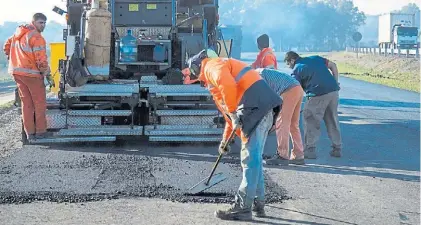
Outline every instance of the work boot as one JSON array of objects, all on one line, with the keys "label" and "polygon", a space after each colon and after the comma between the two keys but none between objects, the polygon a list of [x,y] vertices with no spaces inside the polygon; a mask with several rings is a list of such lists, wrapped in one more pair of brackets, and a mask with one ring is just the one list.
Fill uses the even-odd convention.
[{"label": "work boot", "polygon": [[262,159],[267,160],[265,159],[270,159],[272,156],[266,154],[262,154]]},{"label": "work boot", "polygon": [[305,165],[304,156],[297,157],[294,153],[294,150],[291,151],[291,156],[289,162],[290,164],[301,165]]},{"label": "work boot", "polygon": [[289,160],[281,157],[277,154],[276,154],[269,159],[265,160],[267,165],[277,165],[288,166],[289,164]]},{"label": "work boot", "polygon": [[28,136],[27,134],[27,139],[29,142],[32,141],[36,140],[36,138],[34,134],[29,134]]},{"label": "work boot", "polygon": [[252,213],[251,208],[242,209],[238,203],[235,203],[235,204],[225,209],[220,209],[216,211],[215,212],[215,216],[220,219],[225,220],[241,220],[243,221],[252,220]]},{"label": "work boot", "polygon": [[304,155],[306,159],[316,159],[317,157],[316,153],[316,149],[314,148],[310,148],[308,149],[307,149],[304,151]]},{"label": "work boot", "polygon": [[265,204],[265,203],[266,202],[255,199],[253,205],[252,211],[254,212],[256,217],[264,217],[266,216],[264,208]]},{"label": "work boot", "polygon": [[36,139],[40,139],[49,138],[53,136],[53,133],[49,132],[43,132],[45,133],[36,134],[35,137]]},{"label": "work boot", "polygon": [[331,152],[330,150],[330,154],[333,158],[334,157],[340,158],[341,156],[341,149],[333,148]]},{"label": "work boot", "polygon": [[289,162],[290,164],[301,165],[305,165],[305,161],[304,158],[300,159],[296,159],[297,158],[293,159],[290,159]]}]

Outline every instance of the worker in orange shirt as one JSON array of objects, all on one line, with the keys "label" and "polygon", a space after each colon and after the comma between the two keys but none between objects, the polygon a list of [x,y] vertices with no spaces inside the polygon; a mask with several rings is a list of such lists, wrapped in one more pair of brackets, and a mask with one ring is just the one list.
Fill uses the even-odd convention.
[{"label": "worker in orange shirt", "polygon": [[4,52],[9,60],[8,72],[13,76],[16,82],[22,103],[22,108],[23,126],[29,141],[39,138],[43,138],[50,135],[46,131],[47,126],[46,117],[46,90],[44,82],[44,77],[51,82],[50,70],[47,59],[46,48],[46,42],[41,34],[45,28],[47,19],[45,15],[41,13],[35,13],[31,24],[22,25],[17,28],[15,34],[10,37],[6,42],[3,48]]},{"label": "worker in orange shirt", "polygon": [[229,152],[229,148],[223,149],[233,128],[239,128],[236,133],[240,137],[242,142],[241,157],[241,163],[243,170],[243,179],[236,196],[235,204],[227,209],[222,209],[215,212],[217,218],[229,220],[248,220],[252,219],[252,211],[256,211],[256,216],[265,216],[264,203],[265,199],[264,194],[264,187],[263,164],[262,154],[268,134],[279,111],[282,101],[279,95],[274,92],[256,71],[242,62],[234,59],[223,59],[218,57],[214,51],[210,50],[203,50],[188,60],[188,69],[184,69],[183,73],[190,76],[192,75],[196,77],[207,86],[218,108],[226,119],[226,124],[222,140],[218,151],[222,154]]},{"label": "worker in orange shirt", "polygon": [[277,64],[277,60],[275,55],[273,51],[269,46],[269,37],[267,34],[263,34],[257,38],[257,44],[260,51],[255,62],[251,65],[253,69],[262,68],[276,69],[278,68]]}]

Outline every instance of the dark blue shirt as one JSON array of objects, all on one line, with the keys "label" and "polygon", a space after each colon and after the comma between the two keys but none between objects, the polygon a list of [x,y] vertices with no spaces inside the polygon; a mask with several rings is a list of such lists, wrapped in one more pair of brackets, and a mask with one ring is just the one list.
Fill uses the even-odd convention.
[{"label": "dark blue shirt", "polygon": [[309,57],[304,57],[297,60],[295,65],[293,69],[292,76],[299,81],[306,94],[314,94],[315,96],[319,96],[330,93],[336,91],[340,89],[335,79],[329,70],[327,66],[327,59],[319,56],[311,56]]}]

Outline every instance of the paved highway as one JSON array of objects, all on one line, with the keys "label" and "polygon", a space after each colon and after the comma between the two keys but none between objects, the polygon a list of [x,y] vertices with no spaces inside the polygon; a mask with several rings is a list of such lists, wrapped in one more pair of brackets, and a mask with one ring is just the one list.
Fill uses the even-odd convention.
[{"label": "paved highway", "polygon": [[5,82],[0,82],[0,105],[4,104],[13,100],[14,100],[14,90],[16,87],[16,83],[13,81],[9,81]]},{"label": "paved highway", "polygon": [[[238,223],[223,223],[213,217],[213,212],[217,206],[230,200],[223,195],[233,193],[239,184],[241,174],[238,163],[238,141],[232,154],[218,170],[228,175],[228,180],[211,189],[212,197],[199,197],[183,196],[183,191],[206,176],[216,158],[216,146],[148,146],[131,144],[124,146],[87,146],[83,145],[42,147],[38,146],[26,146],[0,161],[0,220],[7,224],[35,223],[62,224],[80,223],[117,224],[232,224]],[[338,159],[329,157],[330,143],[323,126],[322,135],[318,147],[318,159],[306,161],[306,166],[265,167],[269,198],[273,202],[267,206],[268,217],[256,221],[265,224],[420,224],[419,190],[420,186],[420,116],[419,94],[341,77],[340,122],[344,146],[342,158]],[[267,142],[265,152],[274,152],[276,148],[275,136],[271,135]],[[9,204],[30,202],[38,199],[46,201],[24,204]],[[54,203],[74,201],[79,203]]]}]

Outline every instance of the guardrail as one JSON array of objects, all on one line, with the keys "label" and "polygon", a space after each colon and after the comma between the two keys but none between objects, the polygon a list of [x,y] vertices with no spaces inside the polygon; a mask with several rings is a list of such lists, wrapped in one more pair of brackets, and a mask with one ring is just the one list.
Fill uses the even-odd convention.
[{"label": "guardrail", "polygon": [[415,57],[419,58],[420,56],[420,48],[414,49],[395,49],[375,48],[363,48],[347,47],[346,50],[348,52],[352,52],[362,54],[382,55],[385,56],[394,56],[411,58]]}]

